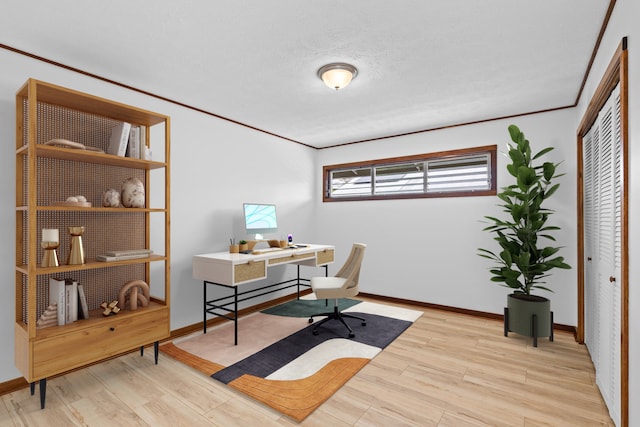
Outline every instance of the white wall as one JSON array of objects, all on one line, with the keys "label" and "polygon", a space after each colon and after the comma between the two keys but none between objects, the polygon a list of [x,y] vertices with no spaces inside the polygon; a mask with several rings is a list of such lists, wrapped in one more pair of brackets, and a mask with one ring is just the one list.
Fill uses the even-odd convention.
[{"label": "white wall", "polygon": [[[338,257],[345,257],[352,242],[360,241],[368,244],[361,279],[361,290],[365,292],[449,306],[502,314],[510,290],[489,281],[489,261],[477,255],[477,247],[496,248],[491,236],[482,230],[485,225],[481,222],[484,215],[501,216],[497,198],[492,196],[322,203],[320,198],[322,184],[319,180],[316,201],[321,240],[337,244]],[[429,132],[380,141],[327,149],[319,151],[316,175],[320,176],[324,165],[433,152],[494,144],[498,144],[498,187],[512,184],[505,170],[505,145],[510,139],[507,128],[512,123],[518,125],[537,151],[548,146],[557,147],[548,156],[548,160],[563,162],[560,170],[568,175],[560,179],[561,186],[556,198],[550,199],[548,207],[558,211],[551,221],[563,229],[557,235],[558,245],[567,247],[561,252],[569,264],[575,265],[576,254],[575,197],[575,110],[560,111]],[[577,324],[577,309],[576,270],[556,270],[547,282],[554,294],[540,293],[551,298],[556,323],[572,325]]]},{"label": "white wall", "polygon": [[[194,254],[227,250],[230,237],[243,238],[242,201],[277,203],[280,228],[283,233],[293,233],[297,241],[316,241],[315,217],[313,199],[315,192],[314,166],[315,150],[162,101],[0,49],[0,142],[0,198],[5,201],[0,205],[0,235],[5,236],[0,247],[0,275],[6,279],[0,289],[0,340],[5,343],[0,352],[0,382],[20,377],[20,373],[14,368],[13,341],[14,305],[15,165],[15,94],[18,88],[31,77],[171,116],[172,131],[171,184],[171,240],[172,244],[171,263],[171,328],[175,329],[202,322],[202,283],[191,278],[191,259]],[[285,276],[289,278],[294,272],[293,267],[276,267],[274,277]]]},{"label": "white wall", "polygon": [[629,86],[629,139],[628,143],[629,187],[629,256],[630,262],[629,285],[629,426],[640,425],[640,407],[632,403],[640,401],[640,368],[636,362],[640,359],[640,290],[637,285],[640,280],[640,266],[637,261],[640,250],[640,226],[637,219],[640,215],[640,150],[639,144],[640,139],[640,91],[640,28],[637,21],[640,16],[640,3],[634,0],[618,0],[602,42],[578,107],[578,119],[582,118],[592,96],[619,44],[623,37],[628,36],[628,52],[629,66],[628,70]]}]

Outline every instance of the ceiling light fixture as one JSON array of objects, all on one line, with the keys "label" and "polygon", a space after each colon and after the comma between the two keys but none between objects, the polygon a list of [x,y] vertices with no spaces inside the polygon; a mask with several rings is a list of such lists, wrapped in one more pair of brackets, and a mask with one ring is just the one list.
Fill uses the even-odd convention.
[{"label": "ceiling light fixture", "polygon": [[352,65],[345,63],[331,63],[321,67],[317,73],[318,77],[330,88],[338,90],[347,86],[351,81],[351,80],[357,76],[358,70]]}]

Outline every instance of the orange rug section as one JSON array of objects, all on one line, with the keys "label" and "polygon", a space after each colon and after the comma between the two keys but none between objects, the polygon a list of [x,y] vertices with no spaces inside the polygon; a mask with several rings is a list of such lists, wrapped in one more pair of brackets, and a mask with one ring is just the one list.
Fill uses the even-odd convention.
[{"label": "orange rug section", "polygon": [[325,366],[312,376],[297,380],[270,380],[250,375],[244,375],[229,383],[228,385],[283,413],[297,421],[302,421],[341,387],[363,367],[371,360],[366,358],[344,358],[331,361]]},{"label": "orange rug section", "polygon": [[225,368],[225,367],[194,355],[177,347],[172,343],[167,343],[160,347],[161,351],[171,356],[175,359],[209,376]]}]

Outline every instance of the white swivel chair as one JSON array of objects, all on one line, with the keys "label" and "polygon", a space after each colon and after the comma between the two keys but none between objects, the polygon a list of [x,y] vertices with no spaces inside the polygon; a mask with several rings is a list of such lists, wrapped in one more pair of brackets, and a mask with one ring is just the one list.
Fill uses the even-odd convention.
[{"label": "white swivel chair", "polygon": [[344,264],[334,277],[313,277],[310,283],[314,293],[316,294],[317,299],[334,299],[334,308],[333,312],[315,314],[309,317],[309,323],[313,323],[314,317],[323,316],[328,316],[316,324],[312,331],[315,336],[319,333],[318,327],[330,320],[338,320],[343,323],[349,331],[349,338],[356,336],[350,326],[345,322],[344,318],[354,318],[362,321],[362,326],[366,326],[366,319],[341,312],[338,309],[338,299],[341,298],[353,297],[359,293],[358,286],[360,270],[364,255],[366,244],[358,243],[354,243],[350,255]]}]

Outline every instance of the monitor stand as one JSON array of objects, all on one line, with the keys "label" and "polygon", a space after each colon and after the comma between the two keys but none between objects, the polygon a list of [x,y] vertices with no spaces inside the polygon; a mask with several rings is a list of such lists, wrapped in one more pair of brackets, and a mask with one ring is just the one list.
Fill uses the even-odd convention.
[{"label": "monitor stand", "polygon": [[273,247],[277,248],[280,247],[282,248],[287,247],[288,243],[286,240],[282,240],[270,239],[270,240],[258,238],[258,236],[257,235],[255,240],[249,240],[247,241],[249,250],[253,250],[256,246],[257,245],[261,243],[267,243],[267,247]]}]

